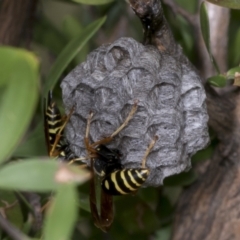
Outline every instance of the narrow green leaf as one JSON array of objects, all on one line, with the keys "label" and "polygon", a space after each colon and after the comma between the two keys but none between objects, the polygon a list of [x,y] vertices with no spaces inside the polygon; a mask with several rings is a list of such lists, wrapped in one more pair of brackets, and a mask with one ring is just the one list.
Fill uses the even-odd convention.
[{"label": "narrow green leaf", "polygon": [[90,172],[84,169],[80,169],[76,166],[64,164],[60,162],[52,160],[38,159],[27,159],[21,160],[9,163],[0,169],[0,188],[5,189],[17,190],[24,191],[36,191],[40,192],[56,190],[56,189],[60,183],[72,183],[76,184],[84,182],[88,180],[91,176]]},{"label": "narrow green leaf", "polygon": [[70,15],[69,15],[65,17],[62,24],[62,27],[64,35],[70,40],[75,37],[77,37],[80,33],[80,32],[84,30],[84,29],[81,25],[78,19]]},{"label": "narrow green leaf", "polygon": [[217,87],[225,87],[226,85],[226,77],[222,75],[216,75],[218,76],[214,76],[207,79],[208,83],[209,83],[214,86]]},{"label": "narrow green leaf", "polygon": [[233,68],[229,70],[228,69],[227,75],[227,79],[234,79],[235,75],[235,73],[240,73],[240,67],[235,67]]},{"label": "narrow green leaf", "polygon": [[[81,33],[84,29],[80,23],[78,19],[72,16],[68,16],[64,18],[63,25],[63,30],[64,34],[68,40],[71,40],[81,34]],[[74,59],[74,64],[77,65],[85,60],[87,55],[89,52],[89,45],[87,42],[84,47],[81,50],[76,56]]]},{"label": "narrow green leaf", "polygon": [[91,24],[76,37],[70,41],[60,54],[56,60],[46,80],[46,85],[45,83],[43,94],[44,92],[44,96],[46,96],[49,90],[54,88],[55,85],[59,79],[61,75],[67,66],[73,59],[76,55],[85,45],[92,36],[93,36],[106,20],[106,16],[96,21]]},{"label": "narrow green leaf", "polygon": [[72,0],[72,1],[83,4],[92,5],[98,5],[107,4],[112,2],[115,0]]},{"label": "narrow green leaf", "polygon": [[47,150],[46,146],[44,133],[44,129],[43,125],[44,125],[43,121],[39,121],[38,125],[26,136],[26,140],[19,145],[13,154],[13,156],[35,157],[39,156],[43,156],[47,154]]},{"label": "narrow green leaf", "polygon": [[236,31],[234,36],[230,36],[234,38],[233,43],[230,43],[231,48],[229,49],[230,55],[229,54],[230,59],[228,60],[230,60],[230,64],[233,65],[238,65],[240,61],[240,51],[237,49],[239,49],[240,37],[240,29],[239,27],[237,31]]},{"label": "narrow green leaf", "polygon": [[57,171],[59,164],[59,162],[51,160],[36,159],[34,160],[21,160],[14,162],[9,163],[5,166],[0,169],[0,188],[5,189],[25,191],[38,191],[40,192],[53,190],[57,188],[57,183],[54,178],[55,174]]},{"label": "narrow green leaf", "polygon": [[209,20],[207,11],[206,7],[205,2],[202,2],[201,6],[200,7],[200,18],[201,30],[204,41],[211,60],[218,74],[220,74],[219,68],[213,56],[212,55],[210,41],[210,33]]},{"label": "narrow green leaf", "polygon": [[71,235],[74,228],[74,224],[77,218],[77,198],[78,198],[76,190],[73,184],[63,184],[58,187],[57,193],[51,204],[51,206],[48,212],[46,222],[45,220],[44,235],[44,240],[66,240],[71,239]]},{"label": "narrow green leaf", "polygon": [[1,68],[0,75],[0,84],[5,87],[1,89],[0,115],[0,126],[1,138],[2,140],[0,146],[0,162],[4,161],[12,153],[28,127],[34,113],[38,97],[38,62],[35,56],[30,52],[18,49],[7,47],[0,47],[0,64]]},{"label": "narrow green leaf", "polygon": [[240,9],[240,0],[206,0],[209,2],[213,4],[215,4],[219,6],[230,8],[235,9]]}]

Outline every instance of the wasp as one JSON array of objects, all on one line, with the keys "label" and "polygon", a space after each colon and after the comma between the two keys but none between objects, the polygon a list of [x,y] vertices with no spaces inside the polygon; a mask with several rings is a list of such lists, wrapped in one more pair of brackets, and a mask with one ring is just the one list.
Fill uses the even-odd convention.
[{"label": "wasp", "polygon": [[73,152],[71,151],[69,143],[63,134],[64,134],[64,129],[71,116],[73,112],[73,107],[70,112],[67,116],[62,116],[59,109],[57,105],[53,100],[52,93],[50,90],[48,94],[48,99],[44,101],[44,122],[45,138],[49,157],[55,157],[60,160],[70,162],[77,159],[77,158]]},{"label": "wasp", "polygon": [[146,159],[154,146],[158,138],[156,135],[153,140],[152,140],[145,153],[142,160],[142,166],[138,168],[125,169],[121,163],[121,154],[119,150],[115,149],[110,149],[104,145],[108,143],[127,125],[134,115],[137,109],[137,103],[135,103],[126,119],[121,126],[114,131],[110,136],[91,144],[89,138],[90,125],[93,114],[91,112],[87,120],[87,126],[84,141],[91,163],[91,171],[102,177],[101,185],[102,189],[101,193],[100,212],[98,212],[97,205],[95,185],[94,177],[91,179],[90,186],[90,208],[95,225],[103,231],[107,232],[112,224],[114,216],[113,211],[113,202],[112,195],[122,195],[136,192],[146,180],[150,172],[146,166]]}]

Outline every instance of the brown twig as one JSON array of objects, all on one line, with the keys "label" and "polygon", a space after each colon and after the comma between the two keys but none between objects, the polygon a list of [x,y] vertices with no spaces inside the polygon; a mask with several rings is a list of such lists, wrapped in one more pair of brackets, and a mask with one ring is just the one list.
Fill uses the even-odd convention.
[{"label": "brown twig", "polygon": [[14,240],[29,240],[29,238],[19,230],[10,223],[0,214],[0,225],[3,230]]},{"label": "brown twig", "polygon": [[166,52],[184,61],[184,57],[178,45],[175,41],[173,35],[169,26],[164,16],[164,15],[161,3],[159,0],[129,0],[130,5],[133,10],[141,21],[143,27],[144,37],[143,44],[150,44],[155,46],[162,52]]}]

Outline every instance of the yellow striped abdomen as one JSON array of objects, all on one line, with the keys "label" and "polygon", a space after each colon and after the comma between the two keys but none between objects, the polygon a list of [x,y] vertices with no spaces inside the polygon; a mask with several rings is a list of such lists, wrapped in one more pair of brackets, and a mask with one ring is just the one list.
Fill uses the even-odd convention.
[{"label": "yellow striped abdomen", "polygon": [[[47,108],[46,115],[47,125],[49,140],[50,145],[53,146],[55,142],[57,134],[58,134],[62,126],[62,118],[59,110],[55,103],[51,103]],[[61,137],[58,142],[56,148],[60,148],[61,147],[60,140],[63,138]]]},{"label": "yellow striped abdomen", "polygon": [[111,195],[122,195],[131,193],[136,191],[146,180],[149,174],[149,169],[145,168],[141,168],[137,169],[128,169],[118,170],[111,173],[105,177],[102,181],[102,187],[105,192]]}]

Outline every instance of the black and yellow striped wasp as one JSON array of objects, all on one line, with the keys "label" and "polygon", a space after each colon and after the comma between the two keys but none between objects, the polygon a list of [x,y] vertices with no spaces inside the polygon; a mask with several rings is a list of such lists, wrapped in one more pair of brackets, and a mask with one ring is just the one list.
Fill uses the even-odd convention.
[{"label": "black and yellow striped wasp", "polygon": [[112,195],[123,195],[136,192],[146,180],[150,172],[148,168],[146,168],[146,159],[154,146],[158,138],[156,135],[146,150],[142,160],[142,166],[138,168],[125,169],[121,163],[121,152],[117,149],[110,149],[104,145],[108,144],[128,123],[134,115],[137,109],[137,103],[135,103],[126,119],[120,127],[109,136],[91,144],[89,138],[90,125],[93,114],[91,112],[88,118],[85,136],[85,145],[91,161],[91,170],[102,177],[101,185],[102,189],[101,193],[100,214],[97,209],[95,185],[94,178],[91,179],[90,196],[90,206],[94,223],[100,229],[105,232],[109,229],[113,221],[113,204]]},{"label": "black and yellow striped wasp", "polygon": [[49,157],[56,157],[58,160],[65,161],[69,162],[77,158],[73,152],[71,150],[69,144],[67,140],[64,136],[64,129],[73,112],[73,107],[72,109],[68,115],[63,117],[62,116],[59,109],[57,105],[53,100],[51,91],[49,91],[48,95],[48,99],[44,101],[44,122],[45,138]]},{"label": "black and yellow striped wasp", "polygon": [[121,152],[117,149],[111,149],[106,146],[128,123],[134,115],[137,109],[137,102],[133,105],[132,109],[126,119],[120,127],[109,136],[91,144],[89,138],[90,125],[93,114],[91,112],[88,118],[84,141],[87,152],[88,155],[84,158],[79,158],[72,152],[68,143],[63,134],[66,124],[71,116],[73,109],[70,112],[67,117],[62,117],[60,112],[55,102],[53,101],[51,92],[49,91],[47,104],[45,100],[44,116],[45,134],[48,150],[49,157],[55,157],[60,160],[72,163],[79,163],[79,159],[90,159],[90,168],[93,175],[97,175],[102,178],[101,185],[100,214],[97,207],[97,200],[94,176],[90,181],[90,194],[89,198],[90,204],[91,214],[93,218],[94,224],[104,232],[108,231],[114,219],[113,206],[113,195],[122,195],[132,193],[138,190],[146,180],[149,174],[149,170],[145,165],[147,157],[152,149],[157,139],[156,135],[147,149],[142,160],[142,165],[140,168],[130,169],[124,169],[121,163]]}]

